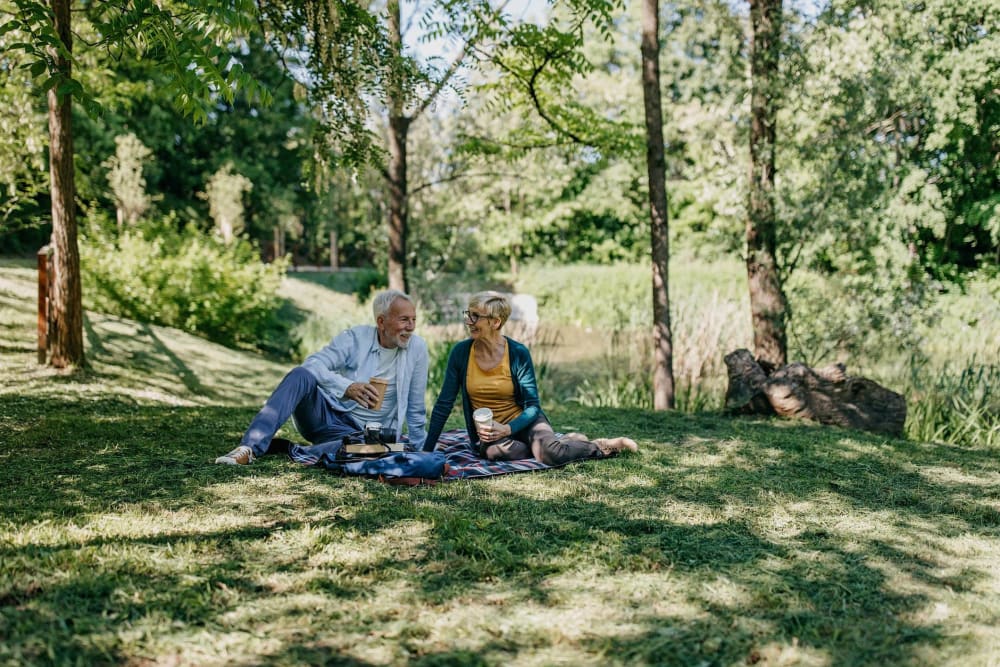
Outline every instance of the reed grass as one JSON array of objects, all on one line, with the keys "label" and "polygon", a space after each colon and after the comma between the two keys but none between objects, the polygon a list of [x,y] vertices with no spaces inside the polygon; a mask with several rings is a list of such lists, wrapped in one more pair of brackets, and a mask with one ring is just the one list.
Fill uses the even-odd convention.
[{"label": "reed grass", "polygon": [[906,430],[908,437],[921,441],[980,447],[1000,447],[1000,364],[980,364],[974,360],[964,365],[946,364],[939,368],[929,368],[927,364],[913,359],[911,363],[910,381],[907,390],[908,416]]}]

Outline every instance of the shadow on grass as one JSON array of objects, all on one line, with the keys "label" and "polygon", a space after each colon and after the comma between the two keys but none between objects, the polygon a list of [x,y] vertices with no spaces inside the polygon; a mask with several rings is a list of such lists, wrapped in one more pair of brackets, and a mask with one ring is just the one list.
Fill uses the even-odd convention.
[{"label": "shadow on grass", "polygon": [[[51,378],[50,385],[62,387],[70,397],[80,383],[100,383],[109,387],[121,386],[140,387],[143,392],[151,392],[178,399],[182,403],[186,400],[200,403],[237,404],[259,404],[280,376],[272,360],[262,357],[258,364],[246,363],[247,359],[243,354],[221,346],[203,344],[203,340],[189,334],[111,316],[86,313],[84,317],[84,329],[86,340],[86,366]],[[231,363],[238,358],[244,363]]]},{"label": "shadow on grass", "polygon": [[[280,532],[323,530],[327,544],[350,541],[353,535],[402,535],[413,524],[430,526],[420,550],[403,561],[390,549],[369,558],[318,568],[309,549],[288,551],[273,569],[285,576],[300,575],[308,591],[341,601],[371,594],[370,586],[406,585],[415,605],[445,605],[467,598],[475,585],[506,582],[514,601],[556,608],[562,602],[549,584],[554,576],[572,577],[582,562],[611,576],[656,576],[680,585],[681,602],[702,611],[693,615],[639,610],[629,631],[580,640],[586,651],[623,664],[753,664],[767,647],[797,645],[834,665],[919,662],[919,649],[963,642],[933,623],[910,621],[929,602],[925,593],[891,585],[880,563],[889,562],[916,581],[964,592],[988,573],[970,570],[942,576],[940,563],[899,543],[923,539],[932,525],[943,535],[998,536],[1000,516],[994,507],[999,491],[961,479],[998,466],[986,452],[939,448],[857,433],[806,426],[624,411],[558,411],[563,420],[594,432],[605,422],[628,423],[645,447],[639,456],[578,464],[542,474],[578,485],[579,492],[562,498],[521,492],[462,493],[477,481],[401,490],[361,480],[345,480],[271,456],[249,470],[211,465],[212,458],[230,448],[252,416],[252,410],[142,407],[116,400],[68,401],[37,399],[15,407],[21,416],[44,415],[0,448],[1,516],[18,526],[53,521],[74,523],[134,506],[176,511],[216,506],[232,512],[248,479],[285,478],[297,494],[270,507],[252,508],[246,525],[151,533],[137,537],[99,536],[50,544],[0,543],[1,560],[39,573],[38,577],[6,575],[0,597],[8,643],[26,649],[41,627],[55,654],[97,664],[123,662],[135,657],[106,642],[120,622],[161,615],[187,625],[219,629],[227,613],[271,599],[277,593],[248,572],[260,572],[258,547]],[[790,499],[832,499],[868,515],[894,514],[903,541],[858,532],[849,539],[816,525],[780,540],[763,531],[758,519]],[[418,643],[395,636],[400,660],[417,664],[500,664],[538,647],[539,638],[486,640],[474,652],[463,649],[423,653]],[[273,663],[367,664],[335,646],[306,638],[257,657]],[[214,554],[177,574],[145,562],[141,555],[194,548]],[[719,576],[747,593],[722,603],[703,592]],[[681,502],[715,513],[715,520],[682,521],[665,509]],[[93,559],[93,568],[39,580],[56,563]],[[109,565],[95,555],[112,546],[139,554]],[[280,623],[287,610],[255,611],[255,624]],[[948,480],[919,472],[921,468],[961,472]],[[61,615],[69,599],[77,613],[70,622]],[[271,512],[275,519],[253,526]]]}]

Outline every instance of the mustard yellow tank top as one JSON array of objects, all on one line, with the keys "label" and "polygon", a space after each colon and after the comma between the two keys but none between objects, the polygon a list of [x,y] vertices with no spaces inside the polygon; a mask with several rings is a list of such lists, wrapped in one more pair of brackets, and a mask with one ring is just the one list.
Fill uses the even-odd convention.
[{"label": "mustard yellow tank top", "polygon": [[466,389],[469,395],[473,410],[483,407],[490,408],[493,412],[495,421],[506,424],[518,417],[523,410],[514,401],[514,384],[511,373],[509,350],[509,345],[505,350],[502,360],[497,366],[488,371],[482,371],[475,359],[474,350],[470,347],[466,384]]}]

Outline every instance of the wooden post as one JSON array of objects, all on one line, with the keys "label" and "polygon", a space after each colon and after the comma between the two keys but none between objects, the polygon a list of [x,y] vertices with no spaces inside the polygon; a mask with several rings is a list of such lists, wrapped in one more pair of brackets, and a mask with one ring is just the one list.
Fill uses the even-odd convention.
[{"label": "wooden post", "polygon": [[37,252],[38,286],[38,314],[37,318],[38,336],[37,345],[38,363],[44,365],[47,359],[49,326],[48,309],[50,275],[51,271],[50,262],[52,251],[51,245],[45,245]]}]

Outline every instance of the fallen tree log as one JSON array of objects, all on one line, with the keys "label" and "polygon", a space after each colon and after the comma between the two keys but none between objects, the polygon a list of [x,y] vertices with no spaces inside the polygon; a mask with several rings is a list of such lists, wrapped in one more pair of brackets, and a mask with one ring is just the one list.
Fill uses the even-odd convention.
[{"label": "fallen tree log", "polygon": [[868,379],[848,376],[844,364],[837,364],[814,370],[803,364],[795,363],[775,369],[756,361],[747,349],[739,349],[725,356],[729,379],[726,397],[726,410],[742,414],[778,415],[816,421],[820,423],[898,436],[902,435],[907,411],[904,397]]}]

